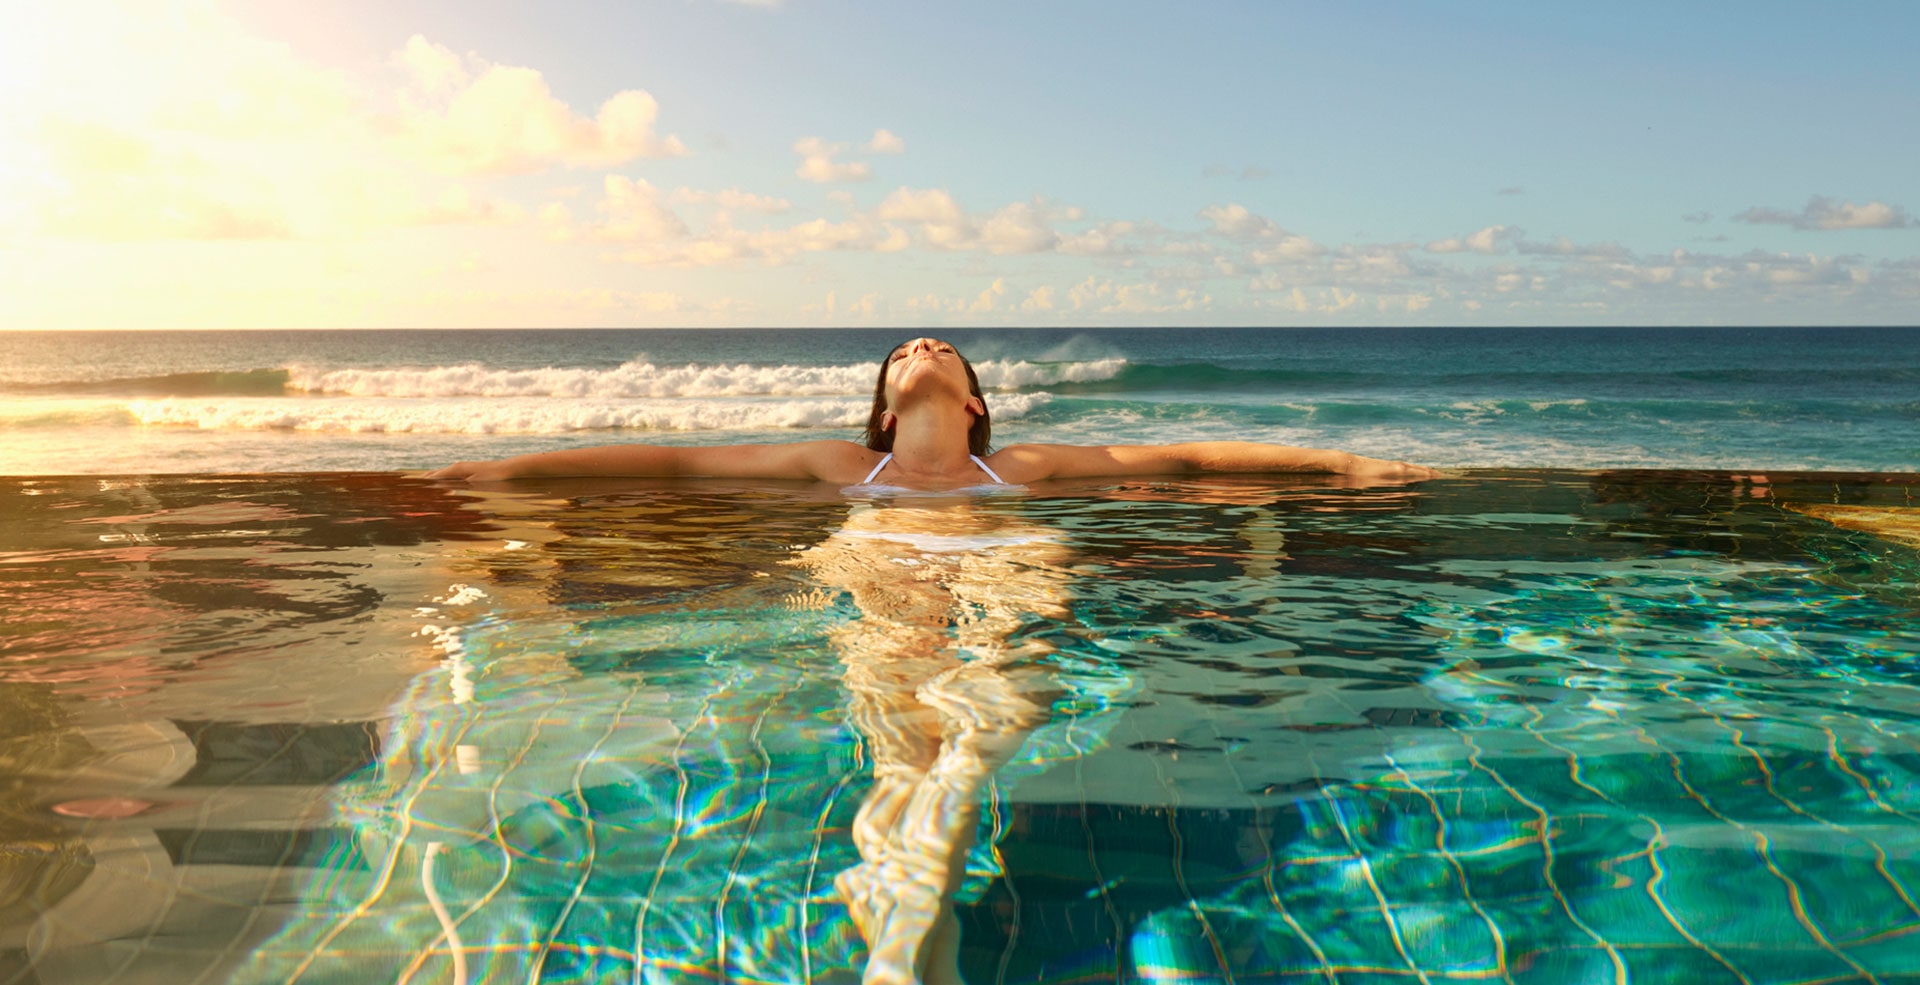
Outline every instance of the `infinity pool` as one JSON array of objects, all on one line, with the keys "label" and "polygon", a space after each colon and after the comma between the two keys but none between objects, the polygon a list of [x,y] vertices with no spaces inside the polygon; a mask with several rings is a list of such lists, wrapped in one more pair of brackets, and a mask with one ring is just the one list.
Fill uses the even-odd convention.
[{"label": "infinity pool", "polygon": [[480,491],[376,474],[0,480],[0,984],[849,981],[1102,982],[1920,983],[1920,476],[1483,472],[1392,490],[1219,479],[1037,487],[1024,496],[867,498],[766,484],[635,482]]}]

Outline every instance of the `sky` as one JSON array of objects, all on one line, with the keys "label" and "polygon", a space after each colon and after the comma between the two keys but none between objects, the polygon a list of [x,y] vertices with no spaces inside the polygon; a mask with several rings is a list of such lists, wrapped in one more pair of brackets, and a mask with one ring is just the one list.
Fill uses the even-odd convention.
[{"label": "sky", "polygon": [[390,327],[1920,324],[1920,4],[1898,3],[1140,3],[1123,0],[942,4],[700,0],[606,3],[392,0],[0,3],[0,329]]}]

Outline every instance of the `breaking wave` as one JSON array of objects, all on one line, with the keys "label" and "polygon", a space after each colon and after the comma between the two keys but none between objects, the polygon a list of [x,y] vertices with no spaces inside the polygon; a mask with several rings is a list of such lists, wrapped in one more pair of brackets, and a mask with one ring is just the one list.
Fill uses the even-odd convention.
[{"label": "breaking wave", "polygon": [[[720,364],[657,365],[640,358],[611,369],[557,367],[523,370],[490,368],[477,363],[414,369],[314,369],[295,367],[291,372],[290,387],[313,393],[376,397],[564,397],[582,399],[688,398],[779,396],[853,396],[871,394],[877,371],[873,364],[827,366]],[[1126,361],[1109,359],[1080,363],[1039,363],[1023,361],[986,361],[974,365],[983,388],[990,390],[1018,390],[1059,383],[1103,379],[1120,373]]]},{"label": "breaking wave", "polygon": [[[0,391],[39,397],[125,397],[129,398],[264,397],[306,395],[418,398],[465,397],[561,397],[583,399],[858,396],[872,393],[877,364],[809,365],[705,364],[658,365],[641,356],[612,368],[550,366],[527,369],[491,367],[477,361],[440,366],[344,368],[302,365],[270,369],[195,372],[96,379],[0,384]],[[973,364],[984,390],[1019,391],[1059,384],[1084,384],[1117,377],[1127,366],[1125,359],[1111,358],[1080,362],[1041,362],[1021,360],[987,360]]]},{"label": "breaking wave", "polygon": [[[124,406],[131,424],[218,430],[276,430],[373,433],[542,434],[587,431],[714,431],[824,428],[846,429],[864,426],[871,404],[863,398],[672,400],[608,400],[536,397],[501,400],[479,397],[415,400],[390,398],[329,400],[292,398],[233,401],[173,399],[131,401]],[[997,419],[1018,419],[1049,399],[1045,393],[997,395],[992,408]]]}]

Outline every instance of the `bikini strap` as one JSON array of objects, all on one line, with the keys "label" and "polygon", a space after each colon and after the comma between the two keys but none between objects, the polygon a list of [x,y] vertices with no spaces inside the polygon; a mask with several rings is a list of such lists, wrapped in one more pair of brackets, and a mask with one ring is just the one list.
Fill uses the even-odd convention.
[{"label": "bikini strap", "polygon": [[976,465],[980,468],[997,484],[1006,485],[1008,484],[983,461],[979,456],[969,454],[969,456]]},{"label": "bikini strap", "polygon": [[890,452],[885,455],[860,484],[871,484],[875,478],[893,458],[893,454]]}]

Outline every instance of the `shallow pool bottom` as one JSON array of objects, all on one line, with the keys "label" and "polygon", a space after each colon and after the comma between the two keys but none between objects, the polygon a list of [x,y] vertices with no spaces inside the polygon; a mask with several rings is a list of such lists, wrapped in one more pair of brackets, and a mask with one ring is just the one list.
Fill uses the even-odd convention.
[{"label": "shallow pool bottom", "polygon": [[[855,981],[887,940],[957,930],[954,965],[967,982],[1177,981],[1920,982],[1920,787],[1915,476],[1488,472],[1402,489],[1358,490],[1243,480],[1106,483],[975,500],[853,501],[827,491],[737,484],[631,483],[481,493],[384,475],[4,480],[0,530],[8,621],[0,672],[0,982]],[[871,874],[896,932],[849,917],[848,872]]]}]

